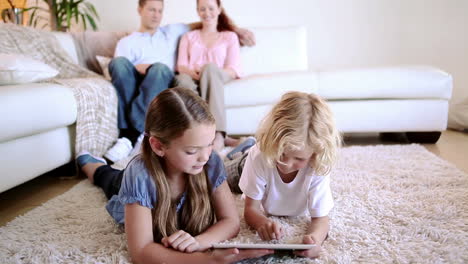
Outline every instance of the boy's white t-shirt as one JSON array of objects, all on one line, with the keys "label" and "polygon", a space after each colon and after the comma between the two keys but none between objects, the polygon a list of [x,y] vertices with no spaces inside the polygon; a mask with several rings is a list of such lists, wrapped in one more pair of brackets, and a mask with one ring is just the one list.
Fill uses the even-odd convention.
[{"label": "boy's white t-shirt", "polygon": [[284,183],[279,174],[277,168],[268,166],[266,160],[256,145],[250,149],[239,183],[239,187],[247,197],[256,200],[260,200],[267,215],[284,216],[296,216],[305,215],[309,213],[311,217],[319,217],[326,216],[334,206],[330,185],[330,177],[315,175],[314,170],[309,166],[299,170],[294,180],[289,183]]}]

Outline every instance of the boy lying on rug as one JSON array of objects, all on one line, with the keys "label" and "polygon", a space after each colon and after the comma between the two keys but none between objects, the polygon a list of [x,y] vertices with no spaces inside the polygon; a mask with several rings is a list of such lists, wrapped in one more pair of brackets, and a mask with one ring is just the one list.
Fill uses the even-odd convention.
[{"label": "boy lying on rug", "polygon": [[[301,251],[294,251],[294,254],[311,258],[318,257],[321,250],[321,245],[327,236],[329,228],[329,221],[328,214],[333,206],[333,201],[330,186],[330,179],[328,175],[336,158],[338,149],[341,144],[341,138],[335,126],[331,111],[324,100],[315,95],[297,92],[289,92],[283,96],[279,102],[264,119],[257,132],[258,143],[243,155],[232,162],[226,164],[231,189],[245,194],[244,218],[247,224],[256,230],[262,240],[279,240],[283,237],[282,226],[265,215],[284,216],[295,216],[304,215],[308,211],[311,217],[307,232],[301,241],[305,244],[317,244],[312,249]],[[238,171],[243,171],[239,181]]]}]

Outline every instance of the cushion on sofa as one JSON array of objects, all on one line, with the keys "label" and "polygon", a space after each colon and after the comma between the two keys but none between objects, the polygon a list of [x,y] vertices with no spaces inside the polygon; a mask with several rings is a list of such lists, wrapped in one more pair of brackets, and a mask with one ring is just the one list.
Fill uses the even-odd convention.
[{"label": "cushion on sofa", "polygon": [[252,28],[251,31],[255,34],[256,40],[256,45],[252,47],[241,47],[241,56],[242,72],[245,76],[255,74],[259,74],[298,71],[306,71],[308,67],[306,27],[294,27],[259,28]]},{"label": "cushion on sofa", "polygon": [[229,82],[224,87],[225,106],[228,108],[246,106],[270,104],[275,103],[281,96],[283,94],[289,91],[300,91],[310,93],[316,93],[318,90],[318,74],[313,72],[288,72],[286,73],[266,74],[249,76]]},{"label": "cushion on sofa", "polygon": [[54,77],[59,73],[57,70],[42,62],[26,56],[18,54],[10,54],[0,53],[0,85],[6,85],[28,83],[35,82],[47,79]]},{"label": "cushion on sofa", "polygon": [[70,125],[75,122],[77,114],[77,106],[72,90],[67,87],[55,84],[47,83],[32,83],[20,85],[2,86],[0,90],[0,121],[0,142],[31,135],[53,129]]},{"label": "cushion on sofa", "polygon": [[423,66],[402,66],[400,67],[388,67],[320,72],[319,77],[319,95],[329,100],[352,99],[450,99],[452,88],[452,77],[447,73],[435,68]]},{"label": "cushion on sofa", "polygon": [[112,58],[114,54],[117,43],[120,39],[132,33],[127,31],[113,32],[100,31],[102,32],[85,31],[87,32],[76,32],[71,34],[73,38],[76,45],[78,55],[79,63],[83,66],[99,74],[104,74],[100,66],[100,62],[97,58],[97,56],[108,57]]}]

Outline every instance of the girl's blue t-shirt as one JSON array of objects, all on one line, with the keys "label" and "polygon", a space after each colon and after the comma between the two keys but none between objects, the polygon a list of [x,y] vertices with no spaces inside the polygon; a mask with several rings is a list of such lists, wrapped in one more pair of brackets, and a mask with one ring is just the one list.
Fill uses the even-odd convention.
[{"label": "girl's blue t-shirt", "polygon": [[[130,162],[124,172],[119,194],[111,197],[106,207],[107,210],[117,223],[122,224],[124,223],[124,208],[126,204],[138,203],[142,206],[153,209],[156,201],[156,195],[157,189],[154,180],[146,168],[140,155]],[[226,172],[221,158],[213,151],[204,167],[213,191],[226,180]],[[186,193],[184,192],[177,205],[177,212],[180,212],[180,210],[184,204],[186,197]]]}]

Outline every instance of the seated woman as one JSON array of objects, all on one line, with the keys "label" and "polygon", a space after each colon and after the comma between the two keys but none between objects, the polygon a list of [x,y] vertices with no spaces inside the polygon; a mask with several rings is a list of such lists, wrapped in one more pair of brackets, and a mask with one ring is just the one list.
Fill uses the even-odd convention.
[{"label": "seated woman", "polygon": [[223,85],[229,81],[240,77],[240,47],[238,37],[233,31],[235,27],[222,8],[220,0],[197,0],[197,11],[201,21],[201,28],[187,33],[181,38],[178,54],[177,69],[180,75],[176,76],[178,86],[197,90],[203,99],[207,101],[210,109],[216,120],[216,137],[214,143],[214,149],[219,152],[225,145],[234,146],[238,144],[238,140],[232,138],[226,137],[226,116],[224,106],[224,92]]}]

